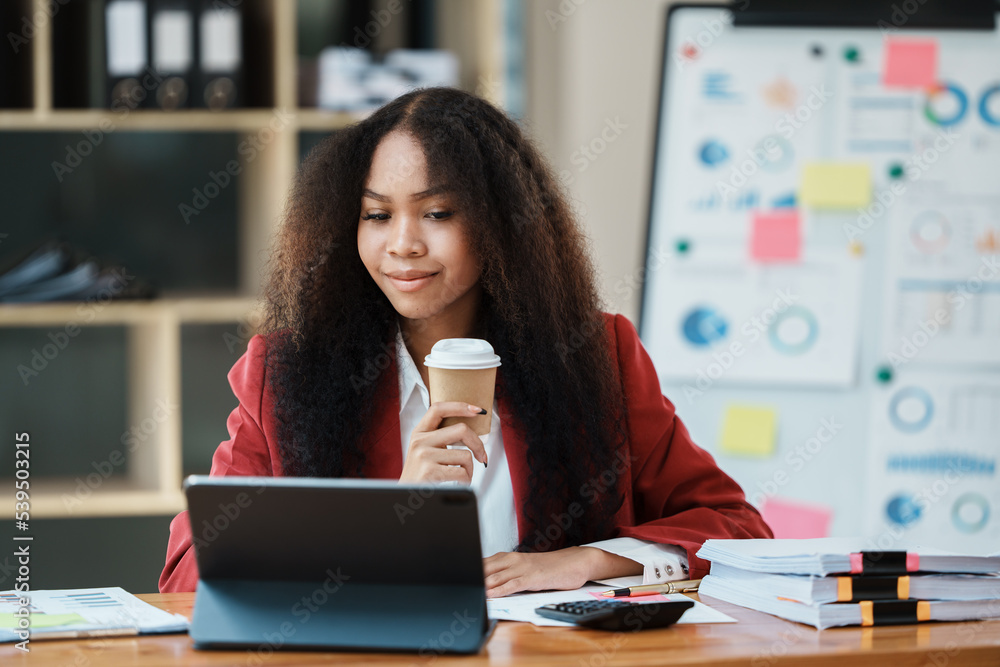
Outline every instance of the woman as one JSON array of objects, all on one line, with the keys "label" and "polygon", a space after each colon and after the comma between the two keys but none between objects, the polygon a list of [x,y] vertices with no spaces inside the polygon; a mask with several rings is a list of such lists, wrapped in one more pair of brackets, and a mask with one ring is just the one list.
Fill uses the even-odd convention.
[{"label": "woman", "polygon": [[[484,100],[453,88],[417,89],[387,104],[368,118],[327,138],[302,164],[290,198],[265,293],[266,321],[228,376],[239,404],[227,421],[231,438],[214,453],[212,475],[276,475],[385,478],[407,483],[455,480],[473,485],[479,500],[487,594],[496,597],[527,590],[576,588],[589,580],[641,573],[647,582],[703,576],[709,565],[694,555],[706,538],[771,537],[770,531],[739,489],[692,440],[661,391],[653,366],[629,320],[601,312],[585,241],[548,166],[513,121]],[[484,444],[465,423],[439,429],[444,417],[477,414],[486,406],[428,402],[425,357],[437,340],[458,337],[484,338],[500,356],[491,434]],[[186,511],[173,520],[160,591],[194,590],[198,578]]]}]

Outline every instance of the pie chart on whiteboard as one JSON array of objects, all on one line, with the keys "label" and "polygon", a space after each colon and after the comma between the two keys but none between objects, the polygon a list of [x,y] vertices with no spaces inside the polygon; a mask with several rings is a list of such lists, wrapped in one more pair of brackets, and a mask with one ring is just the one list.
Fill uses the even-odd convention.
[{"label": "pie chart on whiteboard", "polygon": [[769,327],[769,338],[772,345],[777,352],[786,355],[797,355],[805,352],[812,348],[817,339],[819,328],[817,320],[813,313],[804,307],[792,306],[778,317],[776,321]]},{"label": "pie chart on whiteboard", "polygon": [[911,241],[917,250],[924,254],[934,254],[943,250],[949,243],[951,235],[951,227],[946,217],[938,211],[928,210],[916,216],[911,224],[910,233]]},{"label": "pie chart on whiteboard", "polygon": [[898,430],[905,433],[917,433],[925,429],[932,422],[934,415],[934,402],[931,396],[925,389],[915,386],[908,386],[897,390],[890,400],[889,409],[889,419],[893,426]]},{"label": "pie chart on whiteboard", "polygon": [[714,308],[704,306],[694,308],[684,316],[681,329],[683,337],[687,342],[697,347],[707,347],[720,340],[725,338],[728,328],[728,322]]}]

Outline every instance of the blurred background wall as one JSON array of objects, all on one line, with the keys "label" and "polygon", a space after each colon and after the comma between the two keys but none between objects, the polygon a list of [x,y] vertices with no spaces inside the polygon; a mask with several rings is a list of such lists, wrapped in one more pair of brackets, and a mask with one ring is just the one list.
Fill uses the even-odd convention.
[{"label": "blurred background wall", "polygon": [[[591,238],[608,310],[623,313],[638,324],[640,289],[622,289],[621,281],[634,274],[643,264],[659,85],[663,32],[669,2],[650,0],[563,2],[544,0],[525,3],[525,32],[527,41],[526,98],[525,124],[537,138],[576,202],[576,209]],[[588,149],[592,141],[598,149],[605,137],[612,138],[600,154]]]}]

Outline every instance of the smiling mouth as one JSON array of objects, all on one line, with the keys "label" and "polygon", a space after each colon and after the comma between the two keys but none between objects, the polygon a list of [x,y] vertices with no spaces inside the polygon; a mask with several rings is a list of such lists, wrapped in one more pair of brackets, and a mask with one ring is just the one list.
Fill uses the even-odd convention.
[{"label": "smiling mouth", "polygon": [[409,279],[393,277],[387,274],[387,277],[390,281],[398,290],[406,292],[416,291],[422,288],[431,282],[439,273],[434,273],[423,276]]}]

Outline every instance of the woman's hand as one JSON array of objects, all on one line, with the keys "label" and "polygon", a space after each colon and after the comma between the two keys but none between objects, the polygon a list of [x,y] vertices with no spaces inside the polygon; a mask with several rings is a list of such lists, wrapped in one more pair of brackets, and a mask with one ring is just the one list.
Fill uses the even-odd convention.
[{"label": "woman's hand", "polygon": [[[471,485],[473,466],[473,456],[486,466],[487,456],[482,440],[467,423],[456,424],[443,428],[438,428],[445,417],[468,417],[485,413],[484,409],[462,402],[438,402],[431,405],[412,433],[400,480],[407,483],[426,482],[455,481]],[[448,449],[448,445],[464,445],[469,449]]]},{"label": "woman's hand", "polygon": [[643,570],[642,565],[629,559],[609,553],[595,547],[570,547],[556,551],[541,553],[514,553],[502,552],[484,559],[484,572],[487,597],[501,597],[522,591],[553,590],[569,590],[579,588],[589,580],[641,574]]}]

